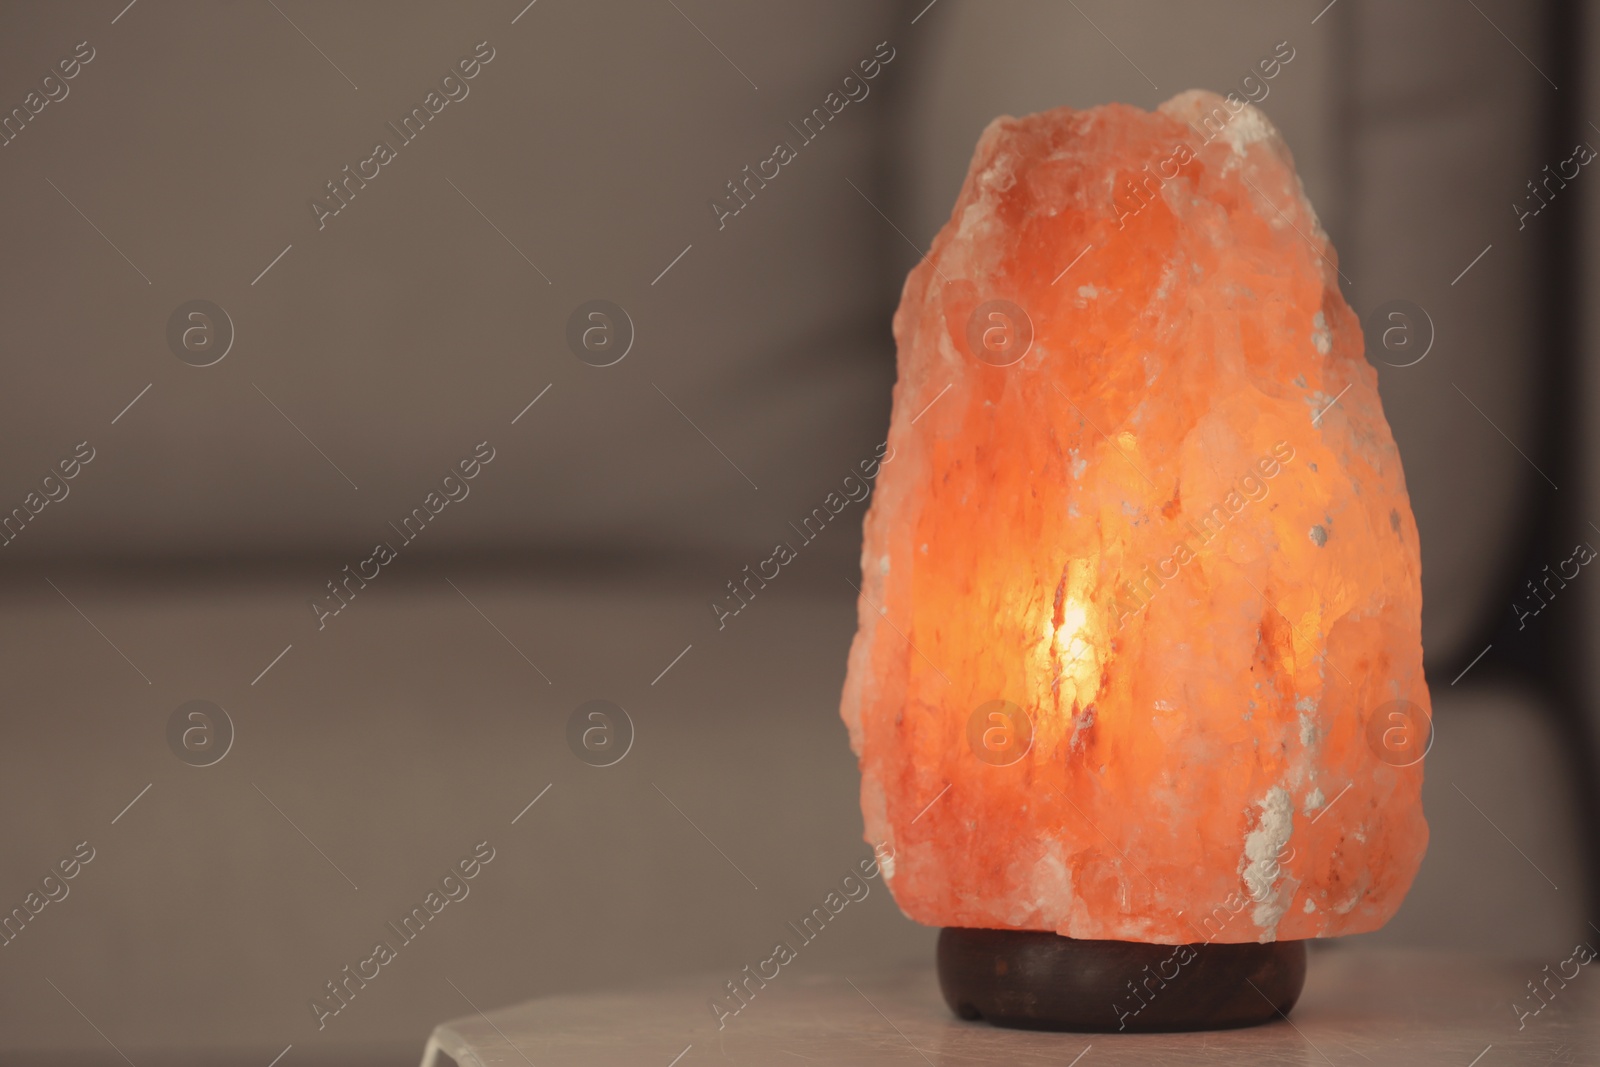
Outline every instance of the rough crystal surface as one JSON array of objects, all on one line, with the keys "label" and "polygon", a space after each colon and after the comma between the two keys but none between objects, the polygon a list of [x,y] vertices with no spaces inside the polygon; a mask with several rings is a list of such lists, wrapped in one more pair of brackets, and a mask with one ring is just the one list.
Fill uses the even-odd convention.
[{"label": "rough crystal surface", "polygon": [[1425,727],[1430,702],[1422,671],[1418,540],[1399,462],[1355,317],[1340,293],[1337,261],[1275,128],[1255,108],[1193,90],[1149,113],[1122,105],[996,119],[983,134],[951,218],[907,280],[894,326],[899,356],[888,454],[865,525],[862,593],[841,711],[860,761],[865,827],[901,909],[923,924],[1052,930],[1068,936],[1170,943],[1319,937],[1373,930],[1393,915],[1417,870],[1428,839],[1420,803],[1421,767],[1384,748]]}]

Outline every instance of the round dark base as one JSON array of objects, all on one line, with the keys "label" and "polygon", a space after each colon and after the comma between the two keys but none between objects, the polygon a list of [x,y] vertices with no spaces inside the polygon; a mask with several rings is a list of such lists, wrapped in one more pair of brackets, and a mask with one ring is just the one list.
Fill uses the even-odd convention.
[{"label": "round dark base", "polygon": [[945,1001],[959,1017],[1011,1028],[1089,1032],[1159,1032],[1225,1029],[1259,1025],[1287,1015],[1301,994],[1307,969],[1304,942],[1168,945],[1120,941],[1071,939],[1050,932],[956,928],[942,929],[937,948],[938,976]]}]

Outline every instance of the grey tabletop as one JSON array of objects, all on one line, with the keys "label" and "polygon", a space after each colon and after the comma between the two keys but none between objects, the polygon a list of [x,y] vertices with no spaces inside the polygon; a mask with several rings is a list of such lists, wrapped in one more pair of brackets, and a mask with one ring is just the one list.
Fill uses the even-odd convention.
[{"label": "grey tabletop", "polygon": [[499,1065],[692,1067],[707,1062],[746,1064],[1030,1064],[1088,1067],[1115,1064],[1201,1064],[1416,1065],[1448,1067],[1500,1067],[1507,1064],[1600,1065],[1600,974],[1590,974],[1581,956],[1543,961],[1497,961],[1432,953],[1338,948],[1313,952],[1305,993],[1288,1020],[1248,1030],[1166,1035],[1068,1034],[1009,1031],[954,1019],[940,998],[932,966],[861,975],[780,975],[754,994],[738,1014],[717,1019],[708,1004],[726,978],[683,979],[640,991],[551,997],[457,1019],[437,1027],[423,1056],[423,1067],[495,1067]]}]

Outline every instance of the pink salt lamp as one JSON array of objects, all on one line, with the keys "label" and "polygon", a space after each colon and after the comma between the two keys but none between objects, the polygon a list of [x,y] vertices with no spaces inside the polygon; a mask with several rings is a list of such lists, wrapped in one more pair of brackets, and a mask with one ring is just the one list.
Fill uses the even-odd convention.
[{"label": "pink salt lamp", "polygon": [[941,927],[940,982],[953,1010],[1004,1025],[1081,1030],[1175,1030],[1251,1025],[1288,1013],[1304,981],[1306,939],[1374,930],[1397,910],[1428,841],[1419,799],[1430,703],[1422,666],[1418,538],[1397,453],[1331,249],[1276,129],[1251,105],[1191,90],[1150,113],[1122,105],[996,119],[983,134],[951,218],[908,279],[894,324],[899,368],[886,463],[865,525],[862,595],[841,710],[860,762],[865,829],[900,908],[915,921]]}]

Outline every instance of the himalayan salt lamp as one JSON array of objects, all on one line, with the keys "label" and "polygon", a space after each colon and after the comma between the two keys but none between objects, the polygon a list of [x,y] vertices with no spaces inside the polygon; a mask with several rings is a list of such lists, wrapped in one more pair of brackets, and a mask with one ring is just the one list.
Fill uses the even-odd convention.
[{"label": "himalayan salt lamp", "polygon": [[899,364],[886,462],[865,524],[859,616],[841,708],[860,765],[866,833],[901,910],[941,933],[940,982],[953,1010],[1004,1025],[1084,1030],[1217,1028],[1269,1021],[1292,1008],[1305,974],[1304,939],[1375,930],[1397,910],[1427,845],[1419,792],[1430,702],[1422,667],[1418,539],[1398,456],[1330,246],[1277,132],[1257,109],[1191,90],[1148,113],[1122,104],[996,119],[983,134],[951,218],[907,280],[894,324]]}]

